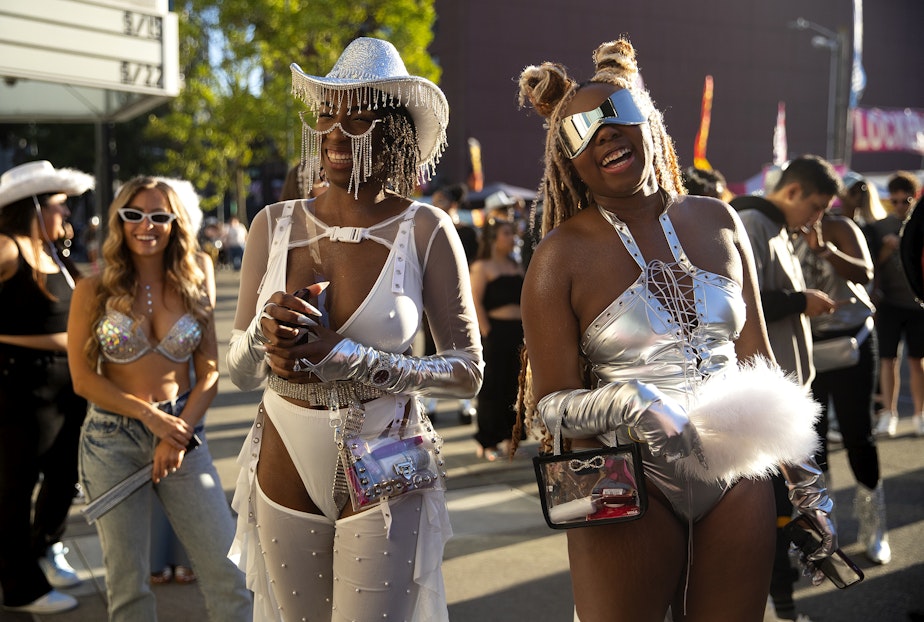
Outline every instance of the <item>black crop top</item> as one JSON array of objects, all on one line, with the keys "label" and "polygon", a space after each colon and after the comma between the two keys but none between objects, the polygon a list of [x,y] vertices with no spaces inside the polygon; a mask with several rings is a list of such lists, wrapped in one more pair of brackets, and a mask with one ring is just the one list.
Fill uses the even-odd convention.
[{"label": "black crop top", "polygon": [[523,276],[518,274],[503,275],[491,281],[486,284],[482,303],[486,311],[490,311],[503,306],[513,304],[519,305],[523,283]]},{"label": "black crop top", "polygon": [[61,272],[46,275],[46,289],[56,297],[57,301],[49,300],[34,281],[32,267],[24,260],[20,248],[19,266],[11,278],[0,284],[0,333],[10,335],[34,335],[62,333],[67,331],[68,312],[72,294],[72,290]]}]

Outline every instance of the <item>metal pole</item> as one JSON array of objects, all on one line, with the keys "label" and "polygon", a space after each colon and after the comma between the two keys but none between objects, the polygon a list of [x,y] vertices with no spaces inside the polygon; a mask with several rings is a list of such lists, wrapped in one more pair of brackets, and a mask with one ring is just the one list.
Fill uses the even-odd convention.
[{"label": "metal pole", "polygon": [[835,153],[835,132],[837,111],[836,107],[837,93],[837,79],[839,63],[839,46],[837,40],[829,40],[830,54],[829,84],[828,107],[828,121],[826,155],[826,159],[830,162],[834,161]]}]

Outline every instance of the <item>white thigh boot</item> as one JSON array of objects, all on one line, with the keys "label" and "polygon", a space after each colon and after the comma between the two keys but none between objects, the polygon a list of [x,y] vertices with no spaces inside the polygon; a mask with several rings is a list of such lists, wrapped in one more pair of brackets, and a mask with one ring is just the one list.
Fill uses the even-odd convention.
[{"label": "white thigh boot", "polygon": [[403,621],[413,619],[418,596],[418,587],[414,580],[415,561],[421,516],[422,495],[410,494],[390,502],[391,524],[387,525],[380,506],[347,518],[337,521],[334,550],[334,594],[333,621],[368,620],[377,619]]},{"label": "white thigh boot", "polygon": [[327,622],[331,619],[334,527],[327,518],[286,508],[270,500],[256,485],[255,514],[258,535],[271,589],[282,618],[288,622],[308,621]]},{"label": "white thigh boot", "polygon": [[886,524],[884,494],[882,481],[879,481],[875,489],[870,489],[858,483],[854,503],[854,510],[859,522],[859,530],[858,541],[864,546],[866,555],[872,562],[879,564],[888,564],[891,559],[891,552],[886,529]]}]

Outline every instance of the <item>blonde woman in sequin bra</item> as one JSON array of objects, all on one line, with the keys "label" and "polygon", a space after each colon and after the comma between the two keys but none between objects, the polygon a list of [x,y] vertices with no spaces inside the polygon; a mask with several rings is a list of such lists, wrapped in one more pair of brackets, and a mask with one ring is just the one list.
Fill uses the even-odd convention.
[{"label": "blonde woman in sequin bra", "polygon": [[[233,558],[237,559],[255,596],[255,620],[317,621],[378,620],[447,621],[448,613],[441,568],[444,545],[451,532],[444,493],[438,486],[414,487],[400,495],[382,494],[380,504],[355,508],[343,485],[339,446],[350,430],[369,440],[388,434],[408,442],[411,429],[426,430],[423,440],[437,456],[427,477],[445,469],[438,454],[440,441],[421,408],[418,396],[473,397],[482,381],[481,347],[465,255],[451,219],[441,209],[405,198],[421,177],[428,177],[445,147],[448,106],[442,91],[426,79],[409,75],[395,47],[382,39],[361,38],[350,43],[327,77],[308,76],[292,65],[294,93],[309,106],[315,125],[304,125],[303,180],[318,180],[321,167],[330,186],[324,195],[267,205],[253,220],[243,262],[240,293],[228,361],[232,380],[245,391],[267,384],[253,427],[240,453],[241,472],[233,503],[239,515]],[[409,350],[426,314],[437,348],[433,356],[413,357]],[[416,462],[404,471],[422,474]],[[309,187],[299,196],[312,197]]]},{"label": "blonde woman in sequin bra", "polygon": [[[521,304],[529,367],[520,397],[527,427],[543,435],[547,450],[564,437],[574,448],[639,443],[648,492],[648,511],[635,521],[572,529],[567,534],[576,616],[583,622],[662,621],[670,607],[675,621],[763,620],[774,550],[775,512],[768,472],[780,467],[790,484],[795,505],[827,535],[818,557],[830,555],[837,543],[827,514],[832,507],[817,467],[809,459],[814,442],[813,421],[818,412],[807,395],[766,360],[772,357],[762,316],[751,251],[741,223],[729,206],[714,198],[685,196],[672,143],[647,92],[639,86],[634,47],[624,38],[600,45],[593,56],[597,71],[589,83],[576,84],[561,65],[550,63],[525,68],[520,79],[521,102],[529,102],[546,120],[543,235],[527,271]],[[702,408],[714,382],[719,398]],[[730,426],[717,416],[735,408]],[[756,469],[745,466],[763,453],[767,456]],[[800,412],[793,422],[784,418],[791,410]],[[765,426],[783,422],[771,435]]]},{"label": "blonde woman in sequin bra", "polygon": [[217,346],[214,318],[215,283],[212,261],[199,250],[188,214],[169,182],[141,176],[124,184],[110,207],[101,274],[79,282],[74,294],[69,325],[69,362],[76,392],[92,403],[81,434],[80,477],[89,502],[152,461],[151,481],[96,521],[105,563],[109,618],[113,622],[156,621],[156,602],[150,586],[150,524],[153,495],[157,495],[197,574],[210,620],[217,622],[251,619],[252,599],[244,584],[244,576],[226,556],[233,537],[234,522],[205,439],[195,450],[186,451],[195,432],[202,430],[203,418],[218,389]]}]

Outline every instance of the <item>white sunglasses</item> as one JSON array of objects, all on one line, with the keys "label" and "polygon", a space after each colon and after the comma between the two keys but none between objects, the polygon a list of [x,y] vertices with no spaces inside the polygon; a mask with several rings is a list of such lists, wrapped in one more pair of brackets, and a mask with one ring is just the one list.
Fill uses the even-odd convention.
[{"label": "white sunglasses", "polygon": [[123,222],[136,224],[142,222],[146,219],[153,224],[158,225],[167,225],[177,218],[177,214],[166,212],[155,212],[147,213],[137,209],[131,208],[122,208],[118,210],[119,215]]}]

